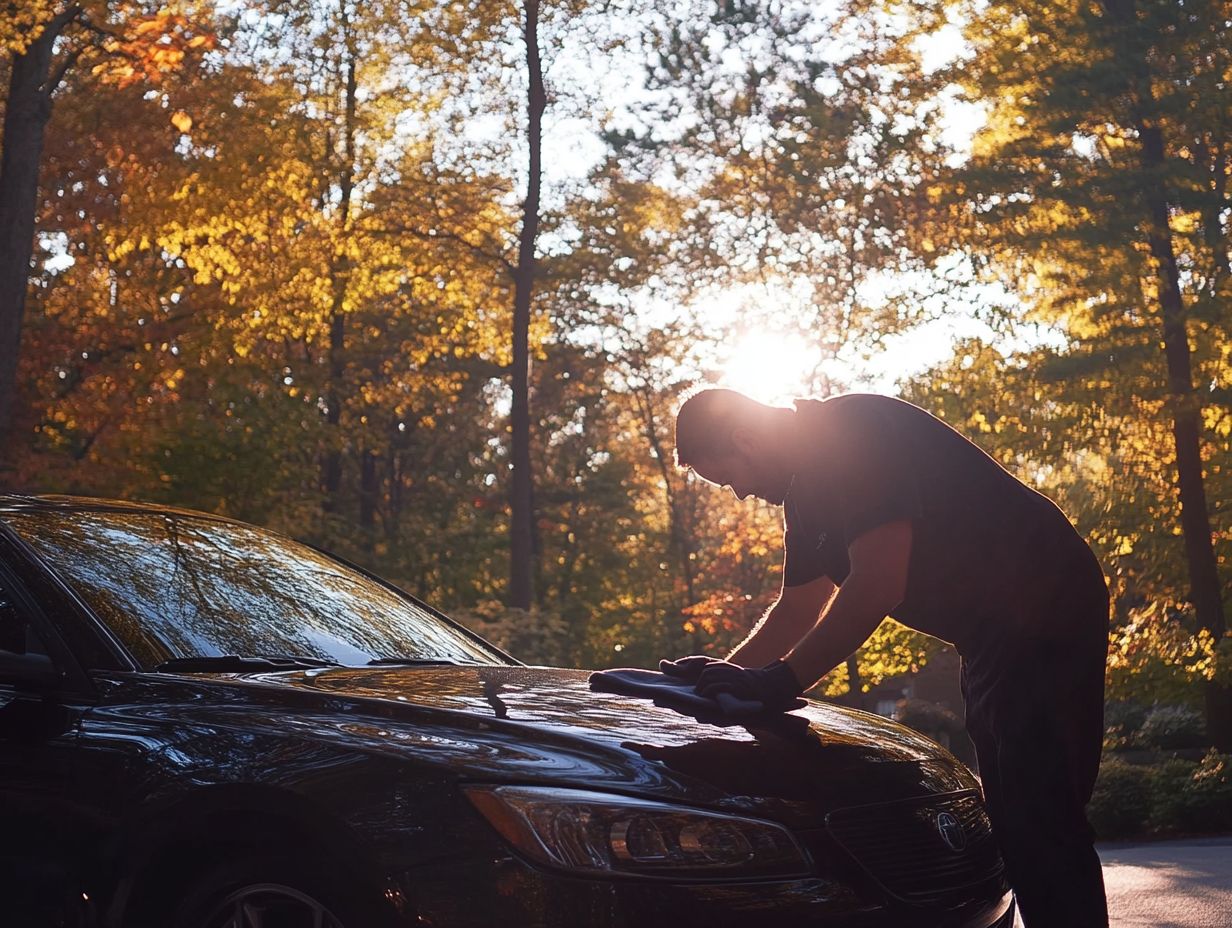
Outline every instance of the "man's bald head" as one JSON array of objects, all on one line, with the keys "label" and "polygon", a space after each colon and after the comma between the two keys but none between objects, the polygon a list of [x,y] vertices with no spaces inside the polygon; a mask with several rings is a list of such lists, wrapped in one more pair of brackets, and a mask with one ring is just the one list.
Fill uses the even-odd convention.
[{"label": "man's bald head", "polygon": [[736,448],[732,438],[737,430],[761,431],[779,414],[789,411],[758,402],[737,391],[721,388],[708,388],[695,393],[684,402],[677,413],[675,432],[676,464],[682,467],[692,467],[701,459],[729,456]]},{"label": "man's bald head", "polygon": [[675,436],[677,465],[693,469],[703,479],[720,486],[729,486],[740,500],[752,495],[777,504],[782,503],[791,481],[792,471],[791,435],[794,412],[789,409],[768,406],[732,390],[714,388],[700,391],[685,401],[677,414]]}]

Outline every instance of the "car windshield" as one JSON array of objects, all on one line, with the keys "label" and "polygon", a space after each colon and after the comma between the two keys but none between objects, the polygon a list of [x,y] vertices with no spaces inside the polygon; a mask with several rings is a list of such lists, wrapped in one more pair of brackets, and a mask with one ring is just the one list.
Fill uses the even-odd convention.
[{"label": "car windshield", "polygon": [[6,514],[6,521],[50,563],[147,669],[176,658],[261,655],[299,656],[348,665],[362,665],[382,659],[500,664],[508,661],[476,637],[437,617],[401,593],[305,545],[250,526],[178,514],[132,511],[89,510],[85,511],[31,511]]}]

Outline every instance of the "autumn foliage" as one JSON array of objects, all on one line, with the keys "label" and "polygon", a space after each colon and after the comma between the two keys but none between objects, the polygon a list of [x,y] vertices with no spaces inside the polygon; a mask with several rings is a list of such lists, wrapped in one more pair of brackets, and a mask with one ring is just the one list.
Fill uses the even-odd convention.
[{"label": "autumn foliage", "polygon": [[[780,513],[707,486],[672,464],[671,416],[691,386],[721,377],[732,345],[763,329],[810,352],[795,391],[822,394],[874,382],[938,413],[1064,507],[1100,554],[1118,602],[1109,681],[1148,700],[1194,702],[1232,666],[1220,604],[1228,599],[1232,365],[1227,181],[1232,169],[1227,3],[786,2],[535,2],[545,78],[544,173],[528,327],[534,600],[529,610],[507,611],[512,334],[527,193],[526,4],[406,0],[147,4],[133,0],[0,4],[4,83],[46,51],[30,271],[25,275],[4,481],[10,489],[160,500],[268,524],[361,561],[534,659],[607,666],[732,646],[767,608],[780,583]],[[861,687],[924,664],[938,644],[888,622],[859,654]],[[877,358],[956,319],[955,335],[901,371],[886,371]],[[825,683],[836,696],[848,686],[844,667]],[[6,129],[6,162],[20,135]],[[5,115],[24,104],[10,88]]]}]

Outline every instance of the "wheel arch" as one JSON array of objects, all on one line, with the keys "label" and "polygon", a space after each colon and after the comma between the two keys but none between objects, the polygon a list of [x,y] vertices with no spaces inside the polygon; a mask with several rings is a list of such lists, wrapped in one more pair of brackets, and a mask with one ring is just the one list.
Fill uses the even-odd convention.
[{"label": "wheel arch", "polygon": [[235,854],[271,853],[299,856],[319,862],[324,861],[355,880],[375,898],[389,890],[378,862],[345,822],[298,792],[266,785],[223,784],[200,787],[172,802],[149,807],[124,833],[117,845],[110,887],[103,888],[109,898],[103,923],[110,928],[156,928],[160,902],[182,895],[201,871]]}]

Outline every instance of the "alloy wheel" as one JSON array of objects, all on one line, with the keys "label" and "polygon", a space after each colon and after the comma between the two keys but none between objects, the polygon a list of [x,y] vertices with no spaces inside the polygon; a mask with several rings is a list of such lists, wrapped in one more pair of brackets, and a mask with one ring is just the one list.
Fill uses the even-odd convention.
[{"label": "alloy wheel", "polygon": [[214,910],[210,918],[205,921],[206,928],[344,928],[342,922],[322,903],[301,891],[282,884],[264,883],[245,886],[231,892]]}]

